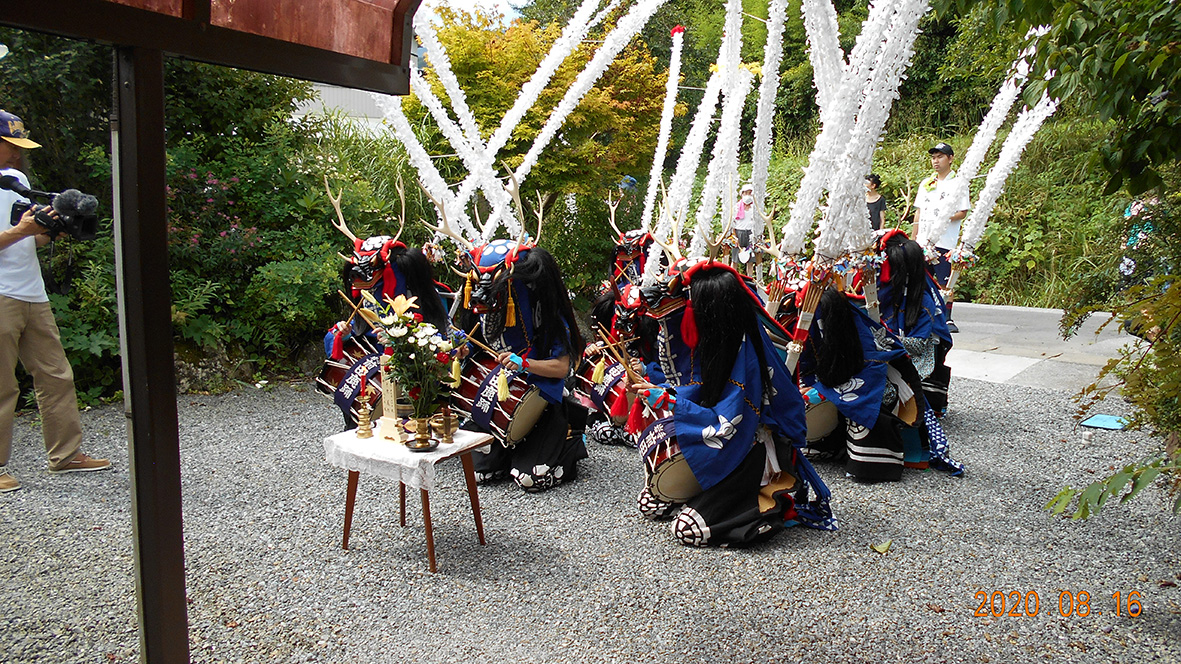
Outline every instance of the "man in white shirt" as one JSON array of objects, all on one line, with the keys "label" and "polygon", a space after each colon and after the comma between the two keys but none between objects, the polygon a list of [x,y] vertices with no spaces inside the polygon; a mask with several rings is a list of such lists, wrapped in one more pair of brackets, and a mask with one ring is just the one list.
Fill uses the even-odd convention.
[{"label": "man in white shirt", "polygon": [[[967,187],[960,187],[956,174],[951,168],[955,153],[950,145],[940,142],[929,150],[933,173],[921,182],[914,203],[915,212],[911,235],[918,240],[920,223],[925,213],[930,214],[936,206],[950,206],[942,209],[950,211],[951,224],[935,242],[940,261],[933,266],[932,272],[940,287],[945,288],[952,270],[946,254],[958,245],[962,221],[970,211],[970,205]],[[948,310],[948,324],[952,331],[958,331],[950,319],[950,304]],[[929,219],[927,223],[933,223],[935,219]]]},{"label": "man in white shirt", "polygon": [[[31,209],[16,217],[13,205],[28,202],[12,190],[0,188],[0,259],[0,493],[18,490],[21,485],[7,470],[13,439],[14,412],[20,395],[15,370],[18,359],[33,378],[42,422],[42,432],[51,472],[58,473],[102,470],[111,467],[108,460],[89,457],[80,450],[82,435],[72,371],[61,344],[59,332],[46,294],[36,250],[52,240]],[[10,176],[28,188],[28,180],[20,169],[23,165],[23,150],[41,147],[28,138],[20,118],[0,109],[0,177]]]}]

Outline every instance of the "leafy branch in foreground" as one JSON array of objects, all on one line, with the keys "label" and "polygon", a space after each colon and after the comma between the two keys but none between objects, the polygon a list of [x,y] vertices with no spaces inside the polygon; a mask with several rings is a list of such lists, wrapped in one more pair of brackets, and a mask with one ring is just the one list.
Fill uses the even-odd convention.
[{"label": "leafy branch in foreground", "polygon": [[[1067,486],[1045,505],[1043,509],[1050,510],[1055,515],[1061,515],[1068,509],[1077,498],[1077,505],[1071,519],[1085,519],[1099,512],[1111,498],[1119,497],[1120,504],[1130,501],[1161,474],[1170,471],[1174,472],[1181,471],[1181,458],[1174,456],[1171,460],[1163,457],[1150,458],[1128,465],[1109,477],[1093,482],[1084,489],[1080,490]],[[1172,508],[1174,514],[1181,513],[1181,496],[1178,496]]]},{"label": "leafy branch in foreground", "polygon": [[[1079,281],[1082,301],[1062,317],[1063,336],[1071,336],[1086,317],[1110,304],[1111,317],[1104,325],[1120,318],[1122,327],[1142,340],[1122,348],[1119,357],[1111,360],[1101,369],[1096,380],[1074,397],[1079,406],[1075,418],[1082,419],[1116,389],[1134,407],[1126,427],[1130,429],[1148,428],[1167,439],[1163,449],[1154,456],[1128,466],[1109,477],[1093,483],[1081,491],[1067,486],[1045,506],[1055,514],[1062,514],[1077,500],[1073,518],[1086,518],[1099,511],[1109,499],[1121,494],[1131,481],[1131,487],[1121,498],[1121,504],[1131,499],[1162,474],[1173,477],[1176,490],[1181,468],[1181,353],[1181,233],[1181,201],[1174,195],[1167,204],[1155,199],[1133,202],[1126,213],[1127,240],[1118,244],[1105,269]],[[1106,294],[1086,286],[1105,280],[1109,285]],[[1172,511],[1181,511],[1181,498],[1177,498]]]}]

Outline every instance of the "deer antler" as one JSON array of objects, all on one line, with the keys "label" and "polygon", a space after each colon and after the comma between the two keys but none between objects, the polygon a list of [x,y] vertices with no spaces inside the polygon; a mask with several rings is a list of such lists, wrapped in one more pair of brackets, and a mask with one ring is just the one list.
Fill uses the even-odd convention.
[{"label": "deer antler", "polygon": [[[538,204],[535,213],[538,220],[537,231],[534,241],[535,245],[540,243],[545,205],[545,200],[540,191],[537,191]],[[524,230],[524,220],[522,217],[522,227]]]},{"label": "deer antler", "polygon": [[444,206],[438,199],[434,197],[420,180],[419,185],[424,193],[432,203],[440,215],[441,223],[439,226],[432,225],[424,220],[422,223],[429,229],[433,231],[450,237],[458,243],[460,247],[465,247],[470,250],[474,248],[473,244],[452,228],[448,221]]},{"label": "deer antler", "polygon": [[355,243],[358,239],[347,226],[340,203],[343,195],[343,187],[334,198],[328,180],[327,175],[325,175],[324,180],[328,195],[339,221],[332,222],[334,226]]},{"label": "deer antler", "polygon": [[680,251],[679,244],[680,229],[681,219],[676,215],[671,214],[667,206],[662,201],[661,208],[661,216],[668,216],[671,222],[671,235],[670,242],[667,244],[654,234],[653,241],[665,251],[669,255],[670,263],[674,263],[684,258]]},{"label": "deer antler", "polygon": [[732,203],[728,201],[724,208],[726,211],[726,219],[723,225],[722,231],[712,240],[706,237],[706,242],[709,248],[708,253],[708,257],[711,262],[715,260],[720,246],[730,234],[733,224],[734,218]]},{"label": "deer antler", "polygon": [[522,237],[518,238],[523,241],[525,213],[523,204],[520,197],[520,186],[513,170],[506,162],[501,161],[509,174],[509,183],[504,185],[505,190],[508,192],[513,200],[522,224]]},{"label": "deer antler", "polygon": [[725,224],[722,231],[718,234],[714,240],[711,240],[707,237],[706,241],[709,248],[708,253],[709,260],[712,262],[716,259],[719,248],[729,235],[732,227],[732,221],[728,220]]},{"label": "deer antler", "polygon": [[613,202],[612,192],[608,190],[609,223],[621,239],[624,235],[615,222],[616,212],[618,207],[622,201],[623,196]]},{"label": "deer antler", "polygon": [[406,207],[406,202],[404,182],[400,173],[396,185],[396,190],[398,193],[401,205],[401,213],[399,217],[399,228],[394,237],[393,242],[397,242],[401,235],[405,227]]},{"label": "deer antler", "polygon": [[775,232],[773,223],[778,210],[773,206],[769,214],[765,214],[762,210],[761,205],[756,208],[760,217],[763,221],[768,237],[768,246],[763,250],[777,259],[782,257],[781,253],[778,249],[775,237]]},{"label": "deer antler", "polygon": [[[895,228],[899,227],[909,214],[910,212],[912,197],[912,183],[909,174],[906,179],[906,184],[905,203],[901,214],[898,220],[898,224]],[[913,239],[917,241],[917,237]]]}]

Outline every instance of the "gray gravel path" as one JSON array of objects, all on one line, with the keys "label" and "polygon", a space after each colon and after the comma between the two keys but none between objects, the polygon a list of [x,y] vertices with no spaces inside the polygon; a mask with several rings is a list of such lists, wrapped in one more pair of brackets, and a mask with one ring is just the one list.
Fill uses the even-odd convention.
[{"label": "gray gravel path", "polygon": [[[1072,426],[1069,396],[1045,390],[956,379],[946,426],[956,456],[969,465],[967,478],[908,470],[902,483],[874,486],[853,485],[836,465],[817,466],[832,489],[842,529],[834,534],[796,528],[753,550],[691,550],[676,544],[665,525],[643,521],[633,507],[641,476],[634,451],[593,446],[576,482],[539,495],[525,495],[507,483],[480,488],[489,545],[478,547],[458,462],[442,466],[432,507],[441,573],[427,573],[419,500],[409,500],[409,528],[397,526],[397,485],[380,478],[362,476],[350,552],[339,549],[346,474],[324,463],[321,439],[339,429],[339,415],[305,384],[211,396],[182,396],[179,402],[192,659],[198,662],[770,662],[1181,662],[1181,587],[1181,566],[1181,519],[1166,513],[1167,496],[1158,488],[1083,523],[1052,518],[1039,510],[1063,483],[1083,484],[1159,444],[1141,433],[1095,432],[1089,441]],[[26,488],[0,497],[0,658],[13,662],[129,662],[138,656],[124,416],[110,406],[83,414],[89,453],[114,459],[114,471],[56,477],[47,473],[35,420],[19,419],[11,468]],[[1038,592],[1041,612],[1035,617],[974,618],[977,592]],[[1059,616],[1059,592],[1090,592],[1092,616]],[[1116,617],[1112,593],[1141,592],[1144,612],[1139,618]],[[894,543],[884,556],[869,547],[888,538]]]}]

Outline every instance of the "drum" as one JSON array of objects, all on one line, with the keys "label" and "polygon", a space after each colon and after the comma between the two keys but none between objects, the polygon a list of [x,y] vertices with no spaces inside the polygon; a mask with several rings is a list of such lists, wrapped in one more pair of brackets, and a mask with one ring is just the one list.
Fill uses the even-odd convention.
[{"label": "drum", "polygon": [[582,402],[605,414],[609,413],[618,400],[627,398],[627,394],[622,380],[625,375],[624,366],[615,361],[608,360],[601,383],[596,383],[591,379],[598,360],[587,357],[576,374],[575,389],[575,396]]},{"label": "drum", "polygon": [[691,470],[676,440],[674,423],[672,417],[664,417],[651,424],[642,434],[638,442],[638,449],[644,461],[648,489],[655,497],[666,502],[683,503],[701,493],[701,487]]},{"label": "drum", "polygon": [[832,402],[826,400],[816,404],[806,404],[806,439],[808,443],[820,441],[832,433],[837,427],[839,422],[838,411]]},{"label": "drum", "polygon": [[368,385],[374,387],[374,395],[371,402],[373,409],[371,416],[374,421],[381,416],[382,385],[380,374],[380,356],[376,348],[365,337],[350,337],[341,344],[344,356],[341,360],[327,359],[316,381],[316,390],[334,400],[343,410],[347,407],[349,415],[355,425],[358,417],[356,400],[360,390],[360,375],[366,375]]},{"label": "drum", "polygon": [[482,428],[489,431],[506,447],[512,447],[525,438],[537,423],[548,404],[537,386],[531,385],[519,376],[508,379],[509,395],[503,402],[497,399],[497,378],[503,367],[490,357],[470,359],[464,367],[459,388],[453,391],[453,409],[462,416],[470,419]]}]

